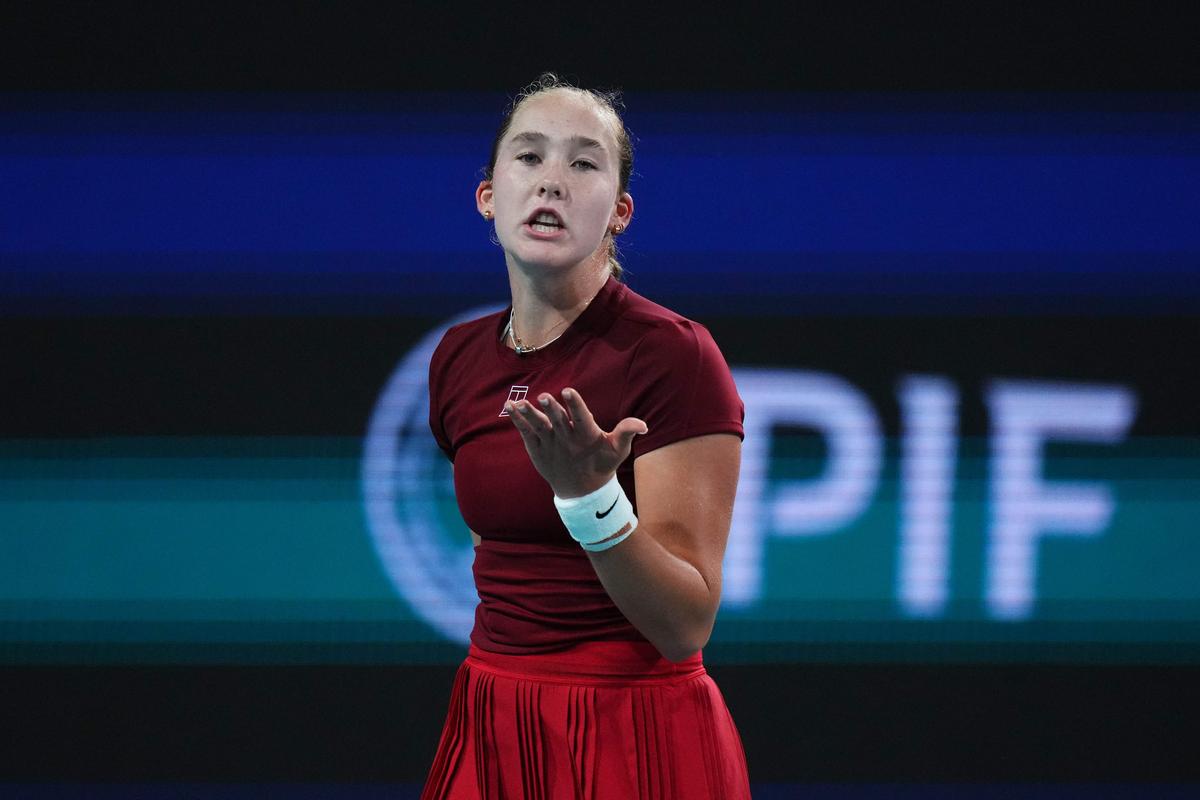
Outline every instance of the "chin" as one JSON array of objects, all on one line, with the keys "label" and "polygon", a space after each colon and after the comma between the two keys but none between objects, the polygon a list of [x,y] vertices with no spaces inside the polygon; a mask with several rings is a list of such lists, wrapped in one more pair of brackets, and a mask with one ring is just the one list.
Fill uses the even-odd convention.
[{"label": "chin", "polygon": [[586,256],[580,257],[564,254],[531,253],[527,252],[515,254],[514,260],[518,265],[527,270],[532,270],[540,272],[565,272],[587,260]]}]

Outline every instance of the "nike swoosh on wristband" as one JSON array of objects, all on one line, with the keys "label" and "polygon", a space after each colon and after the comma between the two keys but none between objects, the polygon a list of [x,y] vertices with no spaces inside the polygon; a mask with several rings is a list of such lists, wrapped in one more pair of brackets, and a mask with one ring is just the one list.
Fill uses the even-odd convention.
[{"label": "nike swoosh on wristband", "polygon": [[614,499],[613,503],[607,510],[602,513],[598,511],[594,512],[597,519],[602,519],[610,513],[615,507],[619,499],[619,494],[618,497]]}]

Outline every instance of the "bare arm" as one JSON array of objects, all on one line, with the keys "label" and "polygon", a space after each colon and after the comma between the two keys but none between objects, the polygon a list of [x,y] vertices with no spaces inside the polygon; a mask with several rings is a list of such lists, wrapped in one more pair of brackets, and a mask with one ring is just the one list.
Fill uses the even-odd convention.
[{"label": "bare arm", "polygon": [[716,434],[683,440],[645,454],[634,461],[639,523],[634,535],[614,548],[587,554],[610,597],[630,622],[670,660],[679,661],[702,649],[710,637],[720,599],[722,562],[728,536],[740,463],[741,440],[730,434]]},{"label": "bare arm", "polygon": [[[709,639],[720,596],[722,561],[727,540],[740,462],[740,440],[729,433],[688,438],[645,454],[634,461],[639,521],[636,533],[609,550],[588,553],[596,572],[616,606],[668,659],[678,661],[698,651]],[[610,433],[599,429],[580,395],[568,387],[562,394],[565,407],[549,394],[538,396],[540,410],[527,400],[507,404],[514,424],[520,431],[534,465],[560,498],[582,496],[609,482],[618,465],[629,455],[634,436],[647,430],[644,421],[626,417]]]}]

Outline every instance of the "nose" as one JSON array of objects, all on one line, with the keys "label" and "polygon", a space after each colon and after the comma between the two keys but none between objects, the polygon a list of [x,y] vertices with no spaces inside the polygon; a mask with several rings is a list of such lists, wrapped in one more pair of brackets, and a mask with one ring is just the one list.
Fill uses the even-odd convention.
[{"label": "nose", "polygon": [[539,197],[551,196],[557,199],[563,198],[566,190],[562,173],[563,165],[556,159],[551,159],[539,175],[538,193]]}]

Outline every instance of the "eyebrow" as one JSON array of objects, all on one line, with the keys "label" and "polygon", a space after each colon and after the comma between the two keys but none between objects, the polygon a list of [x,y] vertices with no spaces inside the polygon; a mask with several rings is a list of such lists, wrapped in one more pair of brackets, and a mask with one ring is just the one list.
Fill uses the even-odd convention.
[{"label": "eyebrow", "polygon": [[[509,141],[514,142],[537,144],[543,143],[549,140],[549,137],[543,133],[532,131],[516,133]],[[594,149],[604,151],[603,145],[599,141],[580,135],[575,135],[568,138],[569,143],[578,147]]]}]

